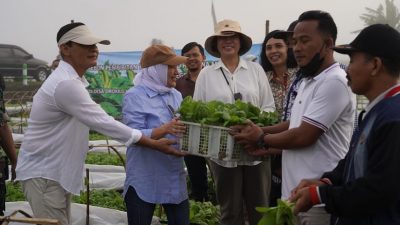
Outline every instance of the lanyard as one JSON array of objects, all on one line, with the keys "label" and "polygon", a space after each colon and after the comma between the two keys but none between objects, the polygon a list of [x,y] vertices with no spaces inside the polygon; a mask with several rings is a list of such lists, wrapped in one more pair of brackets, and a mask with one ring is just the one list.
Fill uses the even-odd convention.
[{"label": "lanyard", "polygon": [[231,92],[233,97],[234,97],[234,100],[236,100],[235,94],[231,87],[229,82],[222,68],[223,67],[220,67],[221,73],[222,71],[223,77],[224,77],[227,84]]},{"label": "lanyard", "polygon": [[288,109],[292,107],[292,103],[290,106],[289,103],[291,102],[295,99],[297,95],[297,91],[294,89],[297,89],[298,83],[301,81],[302,77],[302,76],[298,70],[295,75],[296,76],[290,87],[286,97],[286,104],[284,107],[284,114],[283,119],[284,121],[288,120],[288,116],[290,109]]},{"label": "lanyard", "polygon": [[222,71],[223,77],[224,77],[226,82],[229,87],[229,89],[230,87],[231,89],[230,84],[222,68],[223,67],[220,67],[221,73]]}]

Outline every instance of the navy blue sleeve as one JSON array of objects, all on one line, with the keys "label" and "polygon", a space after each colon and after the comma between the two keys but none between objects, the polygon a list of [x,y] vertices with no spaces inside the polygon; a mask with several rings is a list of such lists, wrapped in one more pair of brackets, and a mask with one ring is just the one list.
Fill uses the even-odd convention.
[{"label": "navy blue sleeve", "polygon": [[328,212],[337,216],[346,216],[371,215],[383,210],[389,210],[399,204],[400,196],[400,140],[399,136],[400,132],[400,121],[393,121],[384,124],[376,129],[370,134],[368,146],[368,157],[367,170],[365,176],[345,184],[339,182],[339,186],[335,183],[337,175],[327,176],[333,179],[334,185],[321,186],[319,190],[322,202],[326,204],[325,208]]}]

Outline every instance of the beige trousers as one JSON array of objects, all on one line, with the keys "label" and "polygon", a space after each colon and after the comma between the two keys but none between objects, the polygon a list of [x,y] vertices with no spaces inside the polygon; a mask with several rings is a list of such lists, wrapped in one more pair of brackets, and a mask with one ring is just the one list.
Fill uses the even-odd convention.
[{"label": "beige trousers", "polygon": [[297,216],[297,225],[330,225],[331,215],[327,213],[324,207],[314,207],[309,210],[309,211],[301,213]]},{"label": "beige trousers", "polygon": [[21,182],[24,194],[32,209],[34,217],[41,218],[48,218],[60,220],[59,221],[61,225],[67,225],[71,224],[70,218],[71,194],[66,191],[60,186],[58,182],[42,178],[33,178]]}]

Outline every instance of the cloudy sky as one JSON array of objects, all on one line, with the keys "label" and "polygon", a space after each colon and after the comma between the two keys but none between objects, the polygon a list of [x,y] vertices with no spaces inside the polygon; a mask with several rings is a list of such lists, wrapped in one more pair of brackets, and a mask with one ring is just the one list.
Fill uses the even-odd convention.
[{"label": "cloudy sky", "polygon": [[[204,43],[205,39],[213,33],[213,24],[211,14],[211,0],[70,0],[66,1],[56,0],[0,0],[0,43],[15,44],[21,46],[36,57],[51,62],[58,52],[56,41],[56,34],[59,28],[73,20],[86,23],[95,34],[107,38],[113,43],[109,46],[100,46],[100,51],[135,51],[142,50],[147,47],[153,38],[162,39],[167,44],[179,49],[188,42],[193,41]],[[279,29],[284,29],[303,12],[307,10],[320,9],[331,13],[337,24],[339,32],[337,44],[348,43],[356,36],[351,32],[363,28],[363,22],[358,18],[361,14],[366,12],[365,7],[376,9],[384,0],[248,0],[214,0],[217,20],[232,19],[239,21],[244,32],[252,38],[254,43],[261,43],[265,34],[265,21],[270,20],[270,30]],[[395,0],[395,4],[400,4],[400,0]]]}]

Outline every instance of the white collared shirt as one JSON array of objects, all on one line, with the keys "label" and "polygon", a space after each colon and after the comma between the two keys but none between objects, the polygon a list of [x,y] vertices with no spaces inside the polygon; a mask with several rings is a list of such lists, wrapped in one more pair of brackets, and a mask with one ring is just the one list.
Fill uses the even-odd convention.
[{"label": "white collared shirt", "polygon": [[61,60],[56,70],[52,73],[42,85],[34,97],[27,130],[18,156],[18,162],[16,170],[17,174],[17,180],[24,180],[41,177],[59,182],[62,187],[67,191],[74,194],[79,194],[82,187],[84,162],[88,149],[89,128],[95,130],[128,145],[135,143],[141,138],[141,132],[130,128],[116,120],[104,112],[102,108],[92,100],[88,92],[85,88],[88,84],[85,78],[78,75],[72,66]]},{"label": "white collared shirt", "polygon": [[[196,84],[193,99],[208,102],[213,100],[217,100],[226,103],[234,103],[234,93],[241,93],[242,97],[242,101],[251,103],[264,111],[275,111],[275,105],[272,93],[266,74],[260,65],[256,63],[247,61],[240,59],[239,64],[233,74],[228,70],[221,60],[220,60],[215,64],[202,69],[196,81]],[[238,165],[255,165],[261,162],[260,161],[252,162],[228,162],[215,159],[211,159],[222,166],[229,167],[235,167]],[[225,80],[220,68],[222,68],[228,81]]]},{"label": "white collared shirt", "polygon": [[289,129],[299,127],[302,122],[306,122],[323,130],[324,132],[314,144],[300,149],[290,150],[283,150],[282,157],[282,198],[286,199],[290,197],[290,193],[299,183],[303,179],[319,179],[324,172],[330,171],[337,165],[338,161],[344,157],[348,150],[353,128],[356,101],[355,96],[347,84],[346,74],[344,70],[340,68],[339,64],[335,63],[315,77],[309,79],[304,78],[299,88],[298,94],[293,105]]}]

